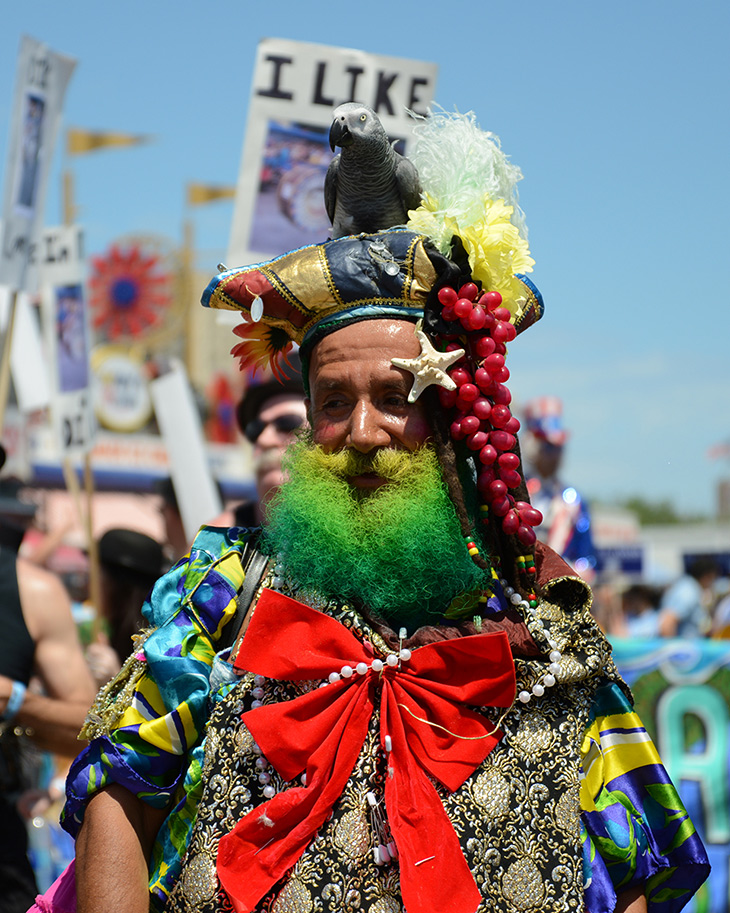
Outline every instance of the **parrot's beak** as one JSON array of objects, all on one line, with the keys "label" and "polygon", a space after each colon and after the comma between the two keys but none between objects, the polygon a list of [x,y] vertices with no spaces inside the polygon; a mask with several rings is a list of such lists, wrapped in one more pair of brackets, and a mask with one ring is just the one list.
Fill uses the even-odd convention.
[{"label": "parrot's beak", "polygon": [[351,135],[348,127],[344,120],[337,119],[332,122],[329,134],[329,142],[331,151],[335,152],[335,147],[339,146],[342,147],[348,145],[351,141]]}]

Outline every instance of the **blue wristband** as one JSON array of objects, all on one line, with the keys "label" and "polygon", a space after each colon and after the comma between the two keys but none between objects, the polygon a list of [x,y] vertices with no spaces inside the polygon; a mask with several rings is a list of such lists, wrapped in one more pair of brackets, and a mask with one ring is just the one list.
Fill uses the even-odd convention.
[{"label": "blue wristband", "polygon": [[17,681],[13,681],[11,693],[6,705],[5,710],[2,716],[2,720],[9,721],[13,719],[19,711],[25,698],[27,687],[22,683]]}]

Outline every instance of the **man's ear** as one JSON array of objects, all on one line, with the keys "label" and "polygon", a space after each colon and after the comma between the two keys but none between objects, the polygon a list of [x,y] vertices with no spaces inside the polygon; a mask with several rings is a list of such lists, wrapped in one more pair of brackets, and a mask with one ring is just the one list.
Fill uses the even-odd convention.
[{"label": "man's ear", "polygon": [[307,418],[308,424],[312,427],[311,399],[309,397],[305,397],[304,402]]}]

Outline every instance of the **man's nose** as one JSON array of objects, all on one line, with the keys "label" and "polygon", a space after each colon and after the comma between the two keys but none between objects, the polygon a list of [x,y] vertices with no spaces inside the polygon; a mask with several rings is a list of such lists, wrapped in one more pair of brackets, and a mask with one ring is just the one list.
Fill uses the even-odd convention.
[{"label": "man's nose", "polygon": [[353,409],[350,418],[350,427],[346,442],[348,446],[363,453],[368,453],[377,448],[387,446],[391,443],[391,436],[385,424],[385,418],[380,410],[369,401],[359,401]]}]

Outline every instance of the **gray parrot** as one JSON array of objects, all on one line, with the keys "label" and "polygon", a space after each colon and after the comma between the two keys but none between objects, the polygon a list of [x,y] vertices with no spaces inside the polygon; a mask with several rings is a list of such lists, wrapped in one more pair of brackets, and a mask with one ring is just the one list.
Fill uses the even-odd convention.
[{"label": "gray parrot", "polygon": [[341,105],[335,109],[328,139],[333,152],[337,146],[343,150],[330,162],[325,181],[325,206],[333,227],[332,239],[363,232],[370,233],[406,223],[408,211],[417,208],[420,203],[421,188],[416,168],[410,161],[395,151],[376,113],[364,104],[350,102]]}]

